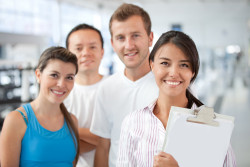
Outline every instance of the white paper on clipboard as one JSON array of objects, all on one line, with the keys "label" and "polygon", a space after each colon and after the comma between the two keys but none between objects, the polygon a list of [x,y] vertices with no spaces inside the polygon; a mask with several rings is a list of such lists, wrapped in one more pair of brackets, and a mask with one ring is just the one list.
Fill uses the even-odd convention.
[{"label": "white paper on clipboard", "polygon": [[171,109],[167,125],[166,134],[166,141],[165,146],[163,149],[166,153],[170,153],[177,161],[180,167],[222,167],[225,159],[230,142],[231,135],[234,127],[234,118],[230,116],[216,114],[216,118],[213,120],[219,122],[219,126],[213,126],[205,124],[195,123],[186,121],[188,117],[196,117],[193,110],[177,107],[171,107]]}]

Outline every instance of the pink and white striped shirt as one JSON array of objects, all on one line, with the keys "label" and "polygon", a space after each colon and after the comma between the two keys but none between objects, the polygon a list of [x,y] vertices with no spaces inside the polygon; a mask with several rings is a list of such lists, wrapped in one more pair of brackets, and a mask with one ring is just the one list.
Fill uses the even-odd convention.
[{"label": "pink and white striped shirt", "polygon": [[[153,157],[158,154],[161,150],[163,145],[166,131],[161,121],[154,115],[153,110],[155,106],[156,102],[155,102],[142,109],[131,113],[123,120],[120,138],[119,150],[118,154],[117,167],[153,167]],[[227,155],[224,162],[224,167],[236,167],[235,156],[230,145],[228,149]],[[191,108],[193,109],[196,107],[194,106]]]}]

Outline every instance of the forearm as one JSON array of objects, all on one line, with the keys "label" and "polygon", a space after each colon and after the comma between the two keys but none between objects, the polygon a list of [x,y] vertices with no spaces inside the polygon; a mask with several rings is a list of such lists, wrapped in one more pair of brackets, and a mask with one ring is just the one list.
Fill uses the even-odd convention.
[{"label": "forearm", "polygon": [[95,157],[94,162],[94,167],[108,167],[109,154],[110,144],[110,140],[108,139],[100,138],[100,140],[96,149]]},{"label": "forearm", "polygon": [[105,150],[99,149],[98,146],[95,154],[94,165],[94,167],[108,167],[109,152],[108,152]]},{"label": "forearm", "polygon": [[82,140],[80,140],[80,154],[83,153],[91,151],[96,148],[96,146],[86,142]]},{"label": "forearm", "polygon": [[98,144],[99,138],[99,137],[91,133],[89,129],[87,128],[79,128],[79,135],[80,139],[92,145],[96,146]]}]

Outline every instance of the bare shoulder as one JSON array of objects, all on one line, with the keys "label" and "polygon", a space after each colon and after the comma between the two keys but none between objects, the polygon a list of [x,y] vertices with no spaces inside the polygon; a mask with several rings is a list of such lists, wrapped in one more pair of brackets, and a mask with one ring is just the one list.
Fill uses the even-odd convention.
[{"label": "bare shoulder", "polygon": [[17,108],[14,112],[13,110],[12,112],[19,113],[19,114],[21,113],[17,111],[17,110],[21,111],[27,118],[27,114],[24,108],[22,107]]},{"label": "bare shoulder", "polygon": [[[27,126],[22,115],[17,111],[11,111],[6,117],[4,121],[4,123],[2,129],[2,133],[6,133],[5,132],[9,134],[10,134],[14,133],[12,134],[23,136],[26,130]],[[22,109],[18,109],[21,110],[24,115],[26,116],[26,112]]]},{"label": "bare shoulder", "polygon": [[27,115],[24,109],[22,108],[17,109],[23,113],[21,115],[21,113],[15,110],[16,111],[11,111],[6,117],[4,121],[5,122],[11,125],[12,125],[12,124],[17,126],[20,127],[18,126],[22,126],[26,125],[24,119],[22,115],[23,114],[26,118],[27,116]]}]

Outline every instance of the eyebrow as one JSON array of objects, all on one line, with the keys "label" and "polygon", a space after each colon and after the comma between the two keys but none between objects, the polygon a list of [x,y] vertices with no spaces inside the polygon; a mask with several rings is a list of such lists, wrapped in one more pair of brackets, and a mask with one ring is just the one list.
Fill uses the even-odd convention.
[{"label": "eyebrow", "polygon": [[[164,60],[171,61],[171,59],[164,57],[159,57],[159,59]],[[189,62],[190,64],[190,60],[186,59],[187,60],[181,60],[178,62]]]},{"label": "eyebrow", "polygon": [[52,71],[49,72],[53,73],[60,73],[58,71],[52,70]]},{"label": "eyebrow", "polygon": [[[99,44],[95,41],[94,42],[90,42],[86,44],[88,45],[95,45]],[[79,43],[74,46],[83,46],[81,45],[83,44]]]},{"label": "eyebrow", "polygon": [[165,57],[159,57],[159,59],[168,60],[170,61],[170,59]]},{"label": "eyebrow", "polygon": [[90,45],[96,45],[98,43],[95,41],[93,42],[87,43]]},{"label": "eyebrow", "polygon": [[[133,34],[140,34],[142,33],[138,31],[134,31],[129,33],[130,35]],[[121,33],[118,34],[114,35],[114,37],[123,36],[127,36]]]},{"label": "eyebrow", "polygon": [[113,36],[115,37],[115,38],[120,36],[124,36],[124,35],[120,33]]},{"label": "eyebrow", "polygon": [[140,34],[142,32],[138,31],[134,31],[129,34]]},{"label": "eyebrow", "polygon": [[[53,73],[60,74],[62,74],[60,72],[53,70],[49,72]],[[70,73],[65,75],[70,76],[72,75],[75,76],[75,74],[74,73]]]},{"label": "eyebrow", "polygon": [[75,74],[71,73],[69,74],[66,75],[68,76],[75,76]]},{"label": "eyebrow", "polygon": [[74,46],[81,46],[83,45],[79,43]]}]

